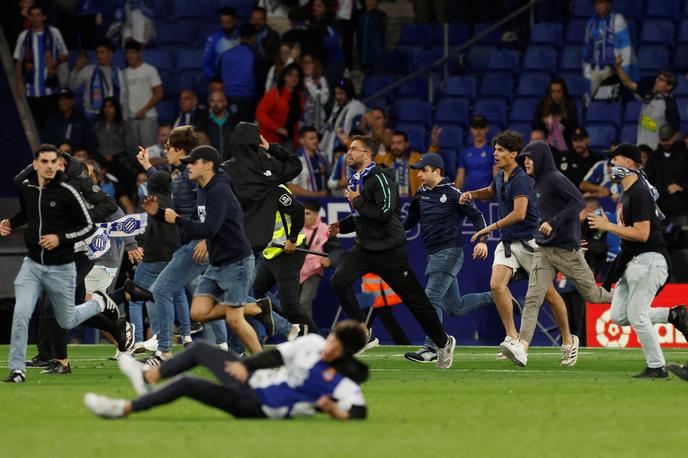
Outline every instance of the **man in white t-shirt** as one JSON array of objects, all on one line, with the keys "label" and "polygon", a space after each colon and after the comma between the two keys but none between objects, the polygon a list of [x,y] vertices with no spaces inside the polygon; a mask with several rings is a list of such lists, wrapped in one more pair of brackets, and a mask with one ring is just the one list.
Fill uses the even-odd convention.
[{"label": "man in white t-shirt", "polygon": [[[345,320],[338,323],[326,339],[317,334],[309,334],[242,360],[234,351],[225,351],[204,343],[197,343],[158,366],[148,368],[130,357],[122,355],[119,360],[120,369],[128,377],[139,397],[132,401],[113,399],[91,393],[86,394],[84,400],[86,407],[96,415],[107,418],[119,418],[172,402],[181,397],[187,397],[229,413],[237,418],[260,418],[281,419],[315,414],[317,409],[334,419],[365,419],[368,413],[360,386],[368,377],[368,367],[352,357],[364,347],[367,340],[367,332],[362,324],[352,320]],[[207,379],[185,374],[195,366],[204,366],[219,380],[219,384]],[[154,390],[153,384],[166,379],[173,379],[168,383]]]},{"label": "man in white t-shirt", "polygon": [[129,66],[123,71],[127,89],[126,111],[123,113],[126,121],[127,135],[126,144],[129,152],[138,151],[138,146],[151,145],[156,142],[157,120],[157,113],[155,106],[163,99],[163,87],[160,77],[156,68],[142,61],[141,52],[141,44],[130,40],[125,46],[125,57]]}]

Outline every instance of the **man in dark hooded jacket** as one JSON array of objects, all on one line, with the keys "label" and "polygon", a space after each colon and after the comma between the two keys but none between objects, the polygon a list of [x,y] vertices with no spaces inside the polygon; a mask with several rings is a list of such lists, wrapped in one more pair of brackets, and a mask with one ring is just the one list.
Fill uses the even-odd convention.
[{"label": "man in dark hooded jacket", "polygon": [[[501,343],[500,348],[505,356],[519,366],[525,366],[527,362],[527,351],[536,327],[538,314],[546,293],[558,271],[565,275],[568,280],[572,281],[585,301],[592,303],[611,303],[612,293],[597,285],[593,274],[585,260],[584,253],[580,250],[581,230],[579,215],[585,207],[585,202],[580,192],[556,167],[549,145],[543,141],[533,141],[522,150],[520,157],[524,158],[526,172],[535,179],[534,187],[539,211],[538,231],[534,234],[538,248],[535,252],[524,306],[519,339]],[[576,363],[579,343],[578,337],[572,336],[573,344],[562,347],[563,354],[561,364],[569,366]]]}]

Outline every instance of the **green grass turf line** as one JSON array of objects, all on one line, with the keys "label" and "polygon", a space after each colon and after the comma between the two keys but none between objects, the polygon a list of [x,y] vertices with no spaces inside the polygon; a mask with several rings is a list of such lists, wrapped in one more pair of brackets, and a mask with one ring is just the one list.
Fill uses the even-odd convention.
[{"label": "green grass turf line", "polygon": [[[645,366],[640,350],[603,350],[582,348],[578,364],[572,368],[560,368],[557,348],[533,348],[527,368],[519,368],[507,361],[495,361],[496,347],[461,347],[456,350],[454,367],[446,371],[404,360],[402,356],[410,347],[378,347],[365,354],[363,360],[372,367],[371,379],[363,386],[371,418],[362,422],[338,423],[320,416],[287,421],[234,420],[222,412],[185,400],[122,420],[102,420],[91,415],[82,404],[83,393],[91,391],[109,396],[131,398],[134,394],[126,379],[120,375],[115,362],[105,360],[114,352],[110,346],[69,346],[73,374],[66,376],[41,375],[39,369],[29,369],[27,383],[20,385],[0,384],[0,457],[168,457],[187,456],[210,457],[465,457],[611,457],[683,455],[686,434],[683,420],[688,402],[688,384],[675,377],[659,381],[636,380],[629,377]],[[687,361],[684,351],[666,351],[667,361]],[[0,362],[6,375],[7,346],[0,346]],[[33,356],[33,345],[27,356]]]}]

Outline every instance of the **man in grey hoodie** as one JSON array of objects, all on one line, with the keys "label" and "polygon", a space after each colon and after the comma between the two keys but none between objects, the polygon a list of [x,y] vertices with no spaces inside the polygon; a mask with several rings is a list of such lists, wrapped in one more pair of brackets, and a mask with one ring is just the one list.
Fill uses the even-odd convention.
[{"label": "man in grey hoodie", "polygon": [[[535,179],[534,188],[539,211],[538,229],[534,235],[538,247],[535,252],[524,306],[519,339],[501,343],[500,350],[505,356],[520,367],[527,364],[528,348],[533,336],[537,322],[538,313],[547,291],[559,271],[573,282],[583,299],[591,303],[611,303],[612,293],[597,285],[593,274],[585,260],[584,253],[580,248],[581,238],[580,212],[585,208],[585,202],[579,190],[557,169],[549,145],[543,141],[535,141],[528,144],[521,152],[519,157],[523,158],[526,172]],[[579,341],[578,337],[572,335],[572,345],[562,347],[563,356],[560,364],[571,367],[577,361]]]}]

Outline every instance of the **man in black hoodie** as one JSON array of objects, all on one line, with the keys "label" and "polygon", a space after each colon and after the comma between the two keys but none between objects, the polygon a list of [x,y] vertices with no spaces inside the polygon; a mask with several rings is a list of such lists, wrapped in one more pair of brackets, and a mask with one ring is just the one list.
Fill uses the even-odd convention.
[{"label": "man in black hoodie", "polygon": [[78,190],[66,182],[64,173],[59,170],[59,151],[54,145],[41,145],[34,154],[33,168],[35,172],[22,181],[20,195],[21,209],[17,214],[0,222],[0,236],[8,236],[13,229],[28,224],[24,237],[28,253],[15,280],[16,301],[13,318],[9,365],[11,372],[4,382],[21,383],[25,381],[25,358],[29,321],[39,297],[44,289],[53,306],[57,320],[62,328],[69,329],[102,312],[106,312],[111,321],[119,320],[119,309],[104,295],[98,292],[91,301],[75,306],[76,270],[74,264],[74,244],[92,234],[94,226],[85,202]]},{"label": "man in black hoodie", "polygon": [[358,305],[352,284],[368,272],[379,275],[397,294],[410,310],[428,336],[437,345],[437,368],[449,368],[453,361],[454,337],[446,334],[436,312],[411,268],[406,247],[406,233],[400,220],[399,197],[393,170],[380,168],[371,159],[378,150],[378,142],[374,138],[365,136],[354,136],[347,153],[347,164],[355,170],[346,191],[352,212],[351,216],[330,225],[330,236],[355,232],[357,236],[355,246],[341,256],[340,263],[331,281],[335,294],[349,318],[364,322],[365,316]]},{"label": "man in black hoodie", "polygon": [[[539,309],[558,271],[572,281],[583,298],[589,303],[611,303],[612,293],[597,285],[593,274],[585,260],[584,253],[580,250],[581,230],[579,215],[585,207],[585,202],[579,190],[557,169],[549,146],[546,142],[540,140],[529,143],[518,156],[524,158],[526,172],[535,179],[534,187],[539,211],[538,229],[534,235],[538,248],[535,252],[524,307],[519,339],[500,344],[501,353],[519,366],[527,365],[528,348],[535,330]],[[572,335],[573,343],[569,346],[562,346],[562,365],[571,366],[577,361],[579,341],[578,336]]]}]

